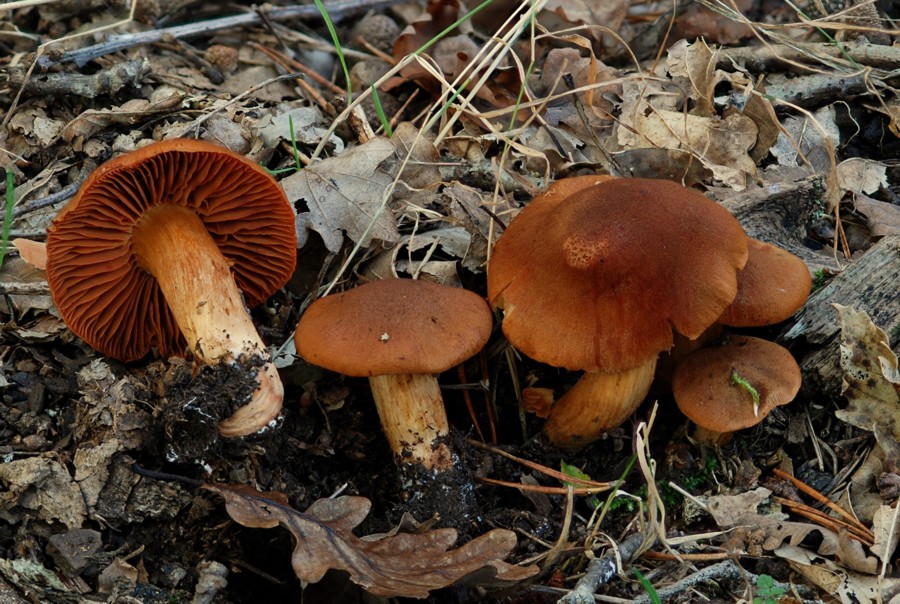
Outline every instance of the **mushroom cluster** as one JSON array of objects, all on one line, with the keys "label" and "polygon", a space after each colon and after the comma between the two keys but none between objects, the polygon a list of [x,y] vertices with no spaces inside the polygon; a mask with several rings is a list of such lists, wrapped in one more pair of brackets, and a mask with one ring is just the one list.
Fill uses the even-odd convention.
[{"label": "mushroom cluster", "polygon": [[[588,176],[558,181],[521,211],[498,240],[488,267],[488,302],[504,312],[503,331],[512,345],[538,361],[585,374],[551,409],[544,429],[551,441],[565,450],[583,447],[626,420],[646,397],[660,356],[682,340],[686,349],[717,336],[723,326],[757,326],[781,322],[803,305],[810,288],[810,274],[801,260],[776,247],[748,239],[733,216],[706,196],[669,181]],[[203,363],[248,361],[257,366],[258,387],[251,400],[218,426],[222,436],[242,436],[259,430],[279,414],[283,396],[281,381],[247,312],[287,281],[294,269],[296,241],[293,210],[276,182],[262,168],[238,155],[206,142],[182,139],[155,143],[110,161],[94,172],[48,230],[48,279],[60,313],[72,330],[101,352],[124,361],[139,359],[155,347],[163,356],[190,352]],[[435,376],[480,351],[490,335],[493,317],[485,300],[472,292],[415,280],[389,278],[317,300],[304,312],[295,334],[296,349],[307,361],[344,374],[368,378],[387,440],[398,459],[440,472],[453,466],[453,454],[447,442],[449,427]],[[727,345],[686,354],[673,375],[674,397],[687,415],[711,432],[710,441],[745,425],[748,408],[755,418],[792,399],[799,387],[799,370],[788,369],[781,388],[762,380],[794,359],[753,338],[732,338]],[[710,405],[728,397],[746,402],[749,395],[753,404],[738,411],[711,413]],[[741,419],[734,425],[706,419],[724,416]]]},{"label": "mushroom cluster", "polygon": [[[488,302],[504,312],[503,331],[510,343],[533,359],[558,367],[586,372],[579,382],[553,405],[544,428],[551,442],[564,449],[576,449],[596,440],[605,432],[621,424],[642,403],[653,379],[658,356],[672,348],[676,333],[693,341],[718,324],[749,324],[781,320],[797,309],[789,294],[754,293],[758,281],[770,281],[768,257],[790,254],[749,240],[736,220],[719,205],[699,193],[669,181],[584,177],[559,181],[523,209],[499,238],[488,267]],[[799,259],[802,269],[796,278],[808,295],[810,275]],[[758,318],[772,309],[781,319]]]},{"label": "mushroom cluster", "polygon": [[86,342],[108,356],[124,361],[138,360],[155,347],[162,356],[181,356],[189,349],[196,359],[209,365],[244,361],[256,366],[258,387],[249,401],[218,426],[221,436],[232,437],[255,433],[280,414],[284,387],[247,312],[285,284],[293,273],[296,259],[296,235],[293,209],[276,181],[260,166],[217,145],[196,140],[178,139],[154,143],[109,161],[93,172],[48,229],[47,256],[48,281],[56,304],[67,325]]}]

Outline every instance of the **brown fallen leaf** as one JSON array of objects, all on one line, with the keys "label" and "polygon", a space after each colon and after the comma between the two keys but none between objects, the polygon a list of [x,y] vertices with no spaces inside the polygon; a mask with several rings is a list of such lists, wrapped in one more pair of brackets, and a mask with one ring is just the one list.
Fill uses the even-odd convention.
[{"label": "brown fallen leaf", "polygon": [[870,231],[871,236],[878,237],[900,234],[900,208],[890,203],[877,200],[862,194],[855,194],[853,198],[853,204],[856,210],[864,215],[866,219],[866,224]]},{"label": "brown fallen leaf", "polygon": [[318,162],[283,179],[281,184],[289,200],[293,203],[303,200],[309,211],[299,213],[297,220],[298,236],[302,247],[307,227],[319,233],[330,253],[338,253],[343,243],[343,231],[354,241],[366,247],[373,238],[394,243],[399,237],[393,212],[385,195],[394,177],[382,168],[382,164],[395,153],[395,147],[387,138],[379,137],[334,157]]},{"label": "brown fallen leaf", "polygon": [[822,555],[833,555],[839,550],[839,537],[835,532],[818,525],[785,520],[786,514],[760,514],[756,507],[771,495],[771,491],[760,486],[756,489],[735,495],[717,495],[708,498],[707,507],[720,529],[727,530],[736,527],[753,527],[764,532],[764,538],[761,545],[763,550],[772,551],[778,549],[786,541],[792,545],[799,545],[810,533],[818,532],[821,538],[817,551]]},{"label": "brown fallen leaf", "polygon": [[892,432],[894,438],[900,439],[900,397],[897,390],[900,379],[898,368],[898,359],[891,349],[886,334],[874,324],[865,312],[834,303],[841,325],[840,365],[843,371],[843,394],[849,401],[848,407],[836,412],[837,417],[843,421],[864,430],[871,431],[876,424]]},{"label": "brown fallen leaf", "polygon": [[509,530],[495,529],[453,550],[448,549],[457,539],[456,529],[444,528],[415,534],[401,533],[364,537],[356,537],[351,531],[368,515],[372,502],[363,497],[346,496],[317,500],[304,513],[289,507],[283,493],[263,493],[246,486],[204,485],[207,489],[223,496],[226,501],[226,509],[233,520],[247,527],[270,528],[281,525],[294,535],[296,543],[292,558],[293,569],[301,580],[317,583],[330,568],[349,572],[352,581],[376,596],[426,598],[431,590],[442,588],[464,579],[482,584],[511,585],[534,575],[539,569],[535,566],[521,567],[502,562],[516,544],[515,534]]}]

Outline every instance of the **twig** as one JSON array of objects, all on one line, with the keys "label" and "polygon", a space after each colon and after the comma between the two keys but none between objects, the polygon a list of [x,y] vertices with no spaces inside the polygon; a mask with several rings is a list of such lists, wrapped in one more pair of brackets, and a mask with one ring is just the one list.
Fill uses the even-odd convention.
[{"label": "twig", "polygon": [[[744,571],[732,560],[728,560],[704,568],[666,587],[657,589],[657,594],[660,600],[664,601],[679,594],[696,585],[707,581],[728,579],[733,580],[749,580],[755,582],[758,576]],[[792,585],[776,582],[774,586],[783,590],[787,593],[796,588],[802,597],[815,598],[815,593],[809,588],[802,585]],[[633,604],[647,604],[651,602],[649,596],[645,595],[635,599]]]},{"label": "twig", "polygon": [[[807,60],[815,60],[821,62],[825,59],[842,59],[844,53],[857,63],[880,69],[893,70],[900,66],[900,48],[884,45],[865,44],[861,45],[844,45],[842,49],[830,43],[810,43],[812,44],[780,45],[773,45],[766,47],[750,46],[719,50],[715,56],[717,69],[731,69],[735,63],[753,72],[767,72],[773,67],[782,68],[791,61],[800,62]],[[858,71],[848,63],[843,67],[853,71]]]},{"label": "twig", "polygon": [[570,592],[558,600],[558,604],[586,604],[595,602],[594,595],[599,586],[606,584],[616,575],[618,567],[617,558],[624,564],[631,561],[644,543],[644,535],[639,532],[631,535],[618,546],[618,557],[615,548],[611,548],[609,552],[599,558],[595,558],[589,565],[587,570]]},{"label": "twig", "polygon": [[704,561],[711,561],[735,558],[735,554],[730,552],[694,553],[679,553],[678,558],[666,552],[644,551],[640,557],[652,560],[697,562]]},{"label": "twig", "polygon": [[50,295],[49,285],[45,282],[35,283],[5,283],[0,283],[0,294],[7,295]]},{"label": "twig", "polygon": [[468,443],[473,446],[496,454],[546,475],[571,484],[585,486],[591,488],[608,488],[613,484],[610,482],[603,482],[579,478],[574,476],[570,476],[537,463],[518,457],[499,448],[472,439],[468,439]]},{"label": "twig", "polygon": [[526,491],[557,495],[563,495],[567,494],[571,491],[574,495],[590,495],[604,492],[609,490],[608,486],[593,487],[587,488],[573,488],[572,486],[560,487],[555,487],[512,482],[486,477],[476,477],[475,481],[485,484],[514,488],[522,491]]},{"label": "twig", "polygon": [[346,91],[320,75],[313,69],[274,49],[270,48],[258,43],[250,43],[253,47],[267,55],[272,59],[282,64],[284,68],[290,67],[301,72],[321,85],[326,88],[334,94],[346,94]]},{"label": "twig", "polygon": [[787,480],[793,484],[797,489],[823,504],[846,519],[846,521],[855,526],[874,538],[872,531],[864,525],[854,516],[805,483],[794,477],[776,468],[772,472],[781,479]]},{"label": "twig", "polygon": [[26,78],[27,70],[12,70],[9,77],[10,83],[16,86],[24,86],[24,90],[32,96],[41,97],[51,96],[56,97],[73,96],[92,99],[102,95],[113,95],[124,87],[139,88],[144,77],[150,73],[151,69],[149,61],[144,59],[116,63],[94,74],[66,73],[33,74]]},{"label": "twig", "polygon": [[20,217],[43,208],[55,205],[68,200],[75,194],[81,183],[77,182],[69,185],[58,191],[40,199],[35,200],[14,209],[13,214],[14,220]]},{"label": "twig", "polygon": [[[482,442],[485,440],[473,406],[471,395],[469,393],[468,389],[463,389],[462,394],[469,414],[479,438]],[[466,381],[466,375],[463,363],[457,366],[457,373],[461,383],[464,384]]]},{"label": "twig", "polygon": [[849,537],[861,542],[871,547],[874,543],[874,537],[871,531],[865,529],[861,529],[838,518],[833,517],[821,511],[802,503],[797,502],[777,496],[773,496],[773,500],[787,508],[794,513],[837,533],[843,530],[847,531]]},{"label": "twig", "polygon": [[[227,29],[260,24],[262,20],[260,14],[254,12],[131,34],[113,35],[101,43],[64,53],[56,57],[44,56],[39,58],[37,64],[40,69],[47,69],[57,64],[74,63],[79,67],[96,58],[136,46],[154,43],[169,37],[176,39],[193,37],[212,33]],[[399,0],[338,0],[324,4],[325,8],[333,20],[384,8],[396,4]],[[314,4],[271,9],[266,15],[268,19],[275,22],[293,19],[312,19],[320,17],[320,12]]]}]

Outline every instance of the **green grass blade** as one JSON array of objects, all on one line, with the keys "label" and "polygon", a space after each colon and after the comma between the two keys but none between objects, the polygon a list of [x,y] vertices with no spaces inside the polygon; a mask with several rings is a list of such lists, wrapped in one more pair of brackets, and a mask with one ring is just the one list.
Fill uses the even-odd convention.
[{"label": "green grass blade", "polygon": [[380,102],[380,100],[377,89],[373,86],[372,89],[372,99],[377,115],[387,137],[391,138],[393,134],[390,122],[387,117]]},{"label": "green grass blade", "polygon": [[636,567],[631,569],[647,593],[652,604],[661,604],[661,601],[653,585],[642,574]]},{"label": "green grass blade", "polygon": [[352,98],[351,81],[348,66],[333,23],[322,1],[323,0],[314,0],[315,3],[325,23],[333,42],[339,60],[343,70],[346,83],[347,97],[347,104],[352,103]]},{"label": "green grass blade", "polygon": [[0,238],[0,268],[2,268],[3,263],[9,242],[13,216],[14,202],[14,174],[12,170],[6,169],[6,197],[5,210],[2,231],[2,238]]}]

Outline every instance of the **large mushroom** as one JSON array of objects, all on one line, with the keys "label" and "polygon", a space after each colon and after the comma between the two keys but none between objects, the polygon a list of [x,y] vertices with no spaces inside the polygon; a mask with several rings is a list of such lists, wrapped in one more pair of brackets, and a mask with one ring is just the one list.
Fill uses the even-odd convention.
[{"label": "large mushroom", "polygon": [[779,345],[759,338],[744,336],[732,336],[722,345],[701,349],[687,356],[676,368],[672,380],[673,395],[681,411],[698,426],[695,437],[699,442],[716,445],[725,444],[735,431],[757,425],[776,407],[791,402],[799,391],[801,384],[801,371],[790,352]]},{"label": "large mushroom", "polygon": [[388,279],[368,283],[350,290],[318,299],[303,314],[295,333],[296,350],[308,362],[345,375],[368,378],[382,426],[392,451],[401,463],[417,463],[429,470],[442,471],[452,468],[453,457],[447,442],[449,426],[436,376],[477,353],[489,339],[493,317],[484,299],[471,291],[410,279]]},{"label": "large mushroom", "polygon": [[737,221],[726,210],[699,193],[669,181],[622,178],[590,185],[567,196],[550,194],[535,199],[516,216],[496,244],[488,269],[488,298],[493,306],[504,310],[503,330],[511,344],[535,360],[559,367],[587,372],[576,385],[554,405],[544,429],[551,441],[562,448],[575,449],[596,440],[604,432],[622,423],[638,406],[648,391],[658,354],[673,347],[673,329],[689,338],[696,338],[721,315],[737,293],[737,273],[747,261],[747,239]]},{"label": "large mushroom", "polygon": [[246,309],[259,304],[285,283],[293,273],[296,259],[296,235],[293,210],[277,183],[263,168],[239,155],[211,143],[186,138],[153,143],[109,161],[93,172],[48,230],[48,280],[56,305],[69,328],[101,353],[126,362],[139,359],[155,347],[162,356],[183,355],[188,348],[199,361],[208,364],[241,361],[259,365],[257,372],[258,387],[251,399],[218,426],[221,435],[229,437],[247,435],[262,429],[281,412],[283,386]]}]

